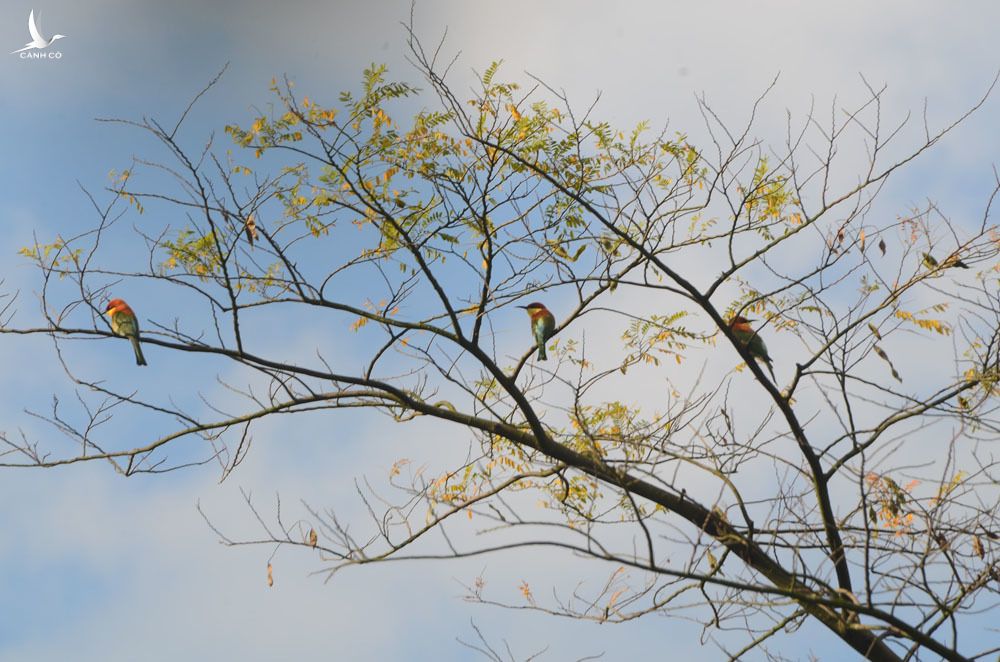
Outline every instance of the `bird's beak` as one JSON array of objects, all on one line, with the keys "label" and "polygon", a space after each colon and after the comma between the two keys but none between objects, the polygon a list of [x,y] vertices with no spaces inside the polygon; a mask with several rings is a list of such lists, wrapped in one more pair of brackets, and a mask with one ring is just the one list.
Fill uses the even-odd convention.
[{"label": "bird's beak", "polygon": [[528,306],[523,306],[519,305],[515,307],[527,310],[528,308]]}]

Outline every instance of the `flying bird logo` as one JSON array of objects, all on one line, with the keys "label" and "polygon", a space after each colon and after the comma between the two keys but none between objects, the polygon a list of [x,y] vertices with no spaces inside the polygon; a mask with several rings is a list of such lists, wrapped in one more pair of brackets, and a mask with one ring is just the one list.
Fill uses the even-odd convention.
[{"label": "flying bird logo", "polygon": [[29,13],[28,24],[28,30],[32,40],[22,48],[11,52],[11,54],[22,53],[21,58],[30,57],[46,57],[58,59],[62,53],[40,54],[42,53],[26,53],[26,51],[39,50],[45,50],[57,40],[65,37],[65,35],[59,34],[55,34],[51,38],[47,38],[42,34],[38,28],[35,15],[33,8]]}]

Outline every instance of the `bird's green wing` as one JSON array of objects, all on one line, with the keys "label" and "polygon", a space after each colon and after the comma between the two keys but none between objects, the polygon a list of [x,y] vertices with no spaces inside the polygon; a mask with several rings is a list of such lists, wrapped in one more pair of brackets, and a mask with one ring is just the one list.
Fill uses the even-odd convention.
[{"label": "bird's green wing", "polygon": [[749,353],[755,357],[770,361],[770,359],[766,345],[762,338],[758,335],[754,334],[749,340],[747,346]]},{"label": "bird's green wing", "polygon": [[124,312],[117,312],[112,315],[112,330],[118,335],[126,337],[138,337],[138,323],[135,317]]}]

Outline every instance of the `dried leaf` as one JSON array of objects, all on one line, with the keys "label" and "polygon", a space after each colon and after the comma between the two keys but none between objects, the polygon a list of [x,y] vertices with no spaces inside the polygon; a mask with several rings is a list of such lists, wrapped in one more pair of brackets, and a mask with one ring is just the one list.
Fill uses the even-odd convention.
[{"label": "dried leaf", "polygon": [[956,257],[953,257],[946,262],[946,266],[952,267],[956,267],[966,269],[970,269],[970,267],[960,259]]},{"label": "dried leaf", "polygon": [[862,229],[859,234],[859,243],[862,253],[865,249],[866,237],[864,230]]},{"label": "dried leaf", "polygon": [[245,222],[245,230],[248,242],[252,247],[259,236],[253,214],[249,214]]},{"label": "dried leaf", "polygon": [[273,579],[272,568],[272,564],[269,562],[267,565],[267,583],[269,587],[273,587],[274,582]]},{"label": "dried leaf", "polygon": [[884,240],[885,239],[880,239],[879,244],[878,242],[878,247],[881,252],[881,253],[884,257],[886,253],[886,244]]},{"label": "dried leaf", "polygon": [[308,535],[308,542],[311,547],[314,548],[318,545],[318,535],[315,529],[311,528]]},{"label": "dried leaf", "polygon": [[868,323],[868,327],[876,339],[880,340],[881,342],[882,338],[877,328],[872,323]]},{"label": "dried leaf", "polygon": [[902,379],[898,372],[897,372],[887,354],[877,345],[873,345],[873,350],[881,359],[887,363],[890,368],[891,374],[898,382],[902,383]]},{"label": "dried leaf", "polygon": [[973,550],[976,555],[980,558],[984,558],[985,554],[985,550],[981,541],[978,536],[973,536],[972,541]]}]

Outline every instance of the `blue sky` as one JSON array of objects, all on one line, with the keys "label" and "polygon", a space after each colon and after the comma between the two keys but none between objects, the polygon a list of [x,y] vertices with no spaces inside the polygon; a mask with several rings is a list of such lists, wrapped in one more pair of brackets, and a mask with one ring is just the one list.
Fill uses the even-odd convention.
[{"label": "blue sky", "polygon": [[[215,466],[123,480],[99,464],[48,471],[6,471],[0,479],[0,563],[9,577],[0,602],[0,660],[217,659],[274,660],[308,655],[331,659],[472,660],[454,638],[473,639],[472,618],[495,644],[505,637],[521,658],[549,644],[548,660],[565,660],[606,651],[605,660],[631,659],[666,649],[676,659],[692,659],[699,650],[700,625],[655,616],[622,626],[602,626],[466,604],[460,588],[484,570],[500,590],[513,591],[522,578],[536,585],[595,573],[593,566],[536,551],[437,565],[395,565],[355,569],[324,585],[317,559],[287,552],[276,557],[274,588],[264,584],[267,549],[223,547],[197,514],[196,503],[229,530],[253,532],[239,489],[249,490],[266,510],[279,492],[284,500],[351,510],[354,476],[384,477],[393,460],[406,456],[438,462],[464,454],[465,444],[455,431],[440,435],[419,424],[404,433],[383,418],[344,414],[332,439],[318,416],[267,429],[238,473],[220,486]],[[461,51],[456,82],[502,58],[509,78],[535,73],[583,105],[601,91],[600,114],[624,126],[646,118],[697,134],[701,125],[694,97],[703,93],[727,120],[742,121],[754,99],[780,70],[779,82],[763,111],[759,130],[764,138],[781,139],[785,108],[802,113],[813,99],[825,109],[835,96],[845,105],[864,96],[859,72],[875,85],[889,84],[886,113],[920,112],[926,97],[931,125],[939,126],[976,101],[1000,65],[992,45],[1000,11],[994,3],[811,3],[635,2],[619,8],[593,1],[476,3],[418,1],[415,27],[431,43],[447,25],[449,50]],[[27,13],[34,8],[44,34],[65,33],[59,61],[23,61],[13,54],[0,57],[0,124],[3,128],[0,211],[9,239],[0,260],[6,290],[21,289],[21,308],[34,313],[35,272],[15,251],[33,240],[85,229],[94,219],[77,183],[96,191],[106,183],[106,173],[150,152],[150,141],[136,132],[94,121],[99,117],[172,119],[227,61],[230,69],[191,117],[186,132],[191,145],[252,113],[269,102],[270,78],[288,73],[301,93],[333,100],[337,91],[354,87],[369,62],[386,62],[400,76],[415,78],[403,59],[409,2],[213,2],[50,1],[43,4],[9,0],[3,4],[1,38],[7,53],[27,42]],[[891,184],[886,200],[901,211],[930,197],[955,216],[980,212],[1000,137],[996,98],[986,108]],[[0,430],[50,434],[23,409],[44,410],[63,375],[47,339],[3,338],[0,353],[6,369],[0,388]],[[119,378],[152,380],[163,393],[183,393],[185,365],[152,348],[148,372]],[[807,626],[806,632],[780,640],[780,651],[794,659],[840,646],[822,630]],[[75,355],[91,371],[123,347],[81,347]],[[168,210],[151,208],[143,223],[172,222]],[[319,330],[298,335],[300,343],[321,342]],[[143,420],[124,425],[122,434],[136,434]],[[144,292],[129,294],[130,300],[153,298]]]}]

